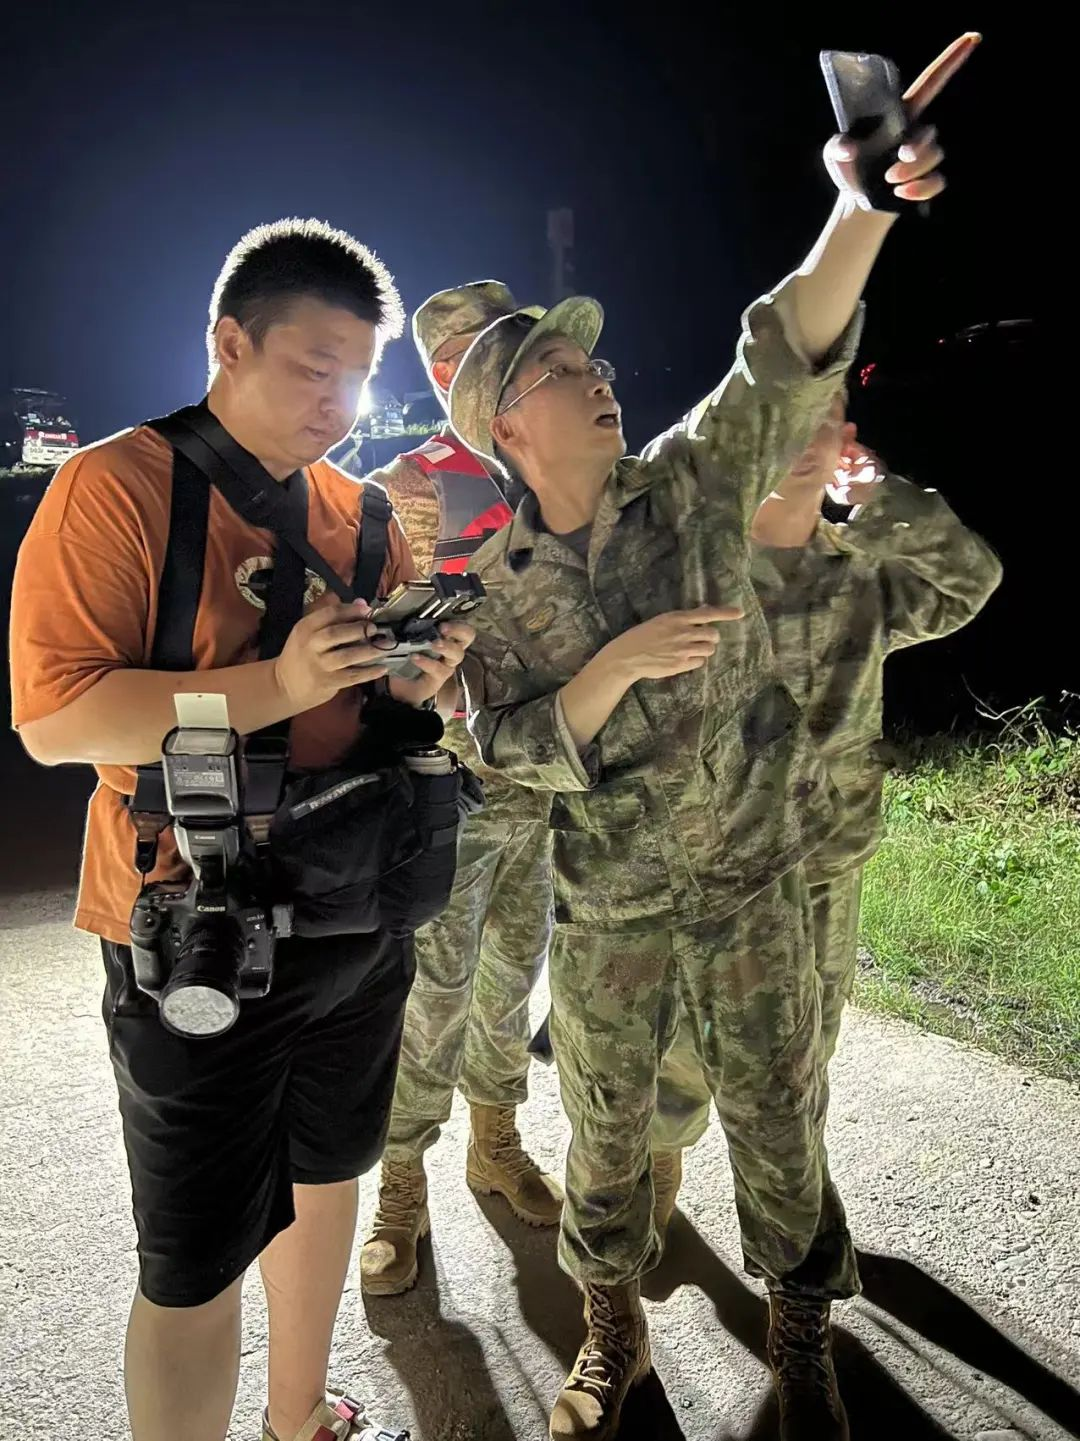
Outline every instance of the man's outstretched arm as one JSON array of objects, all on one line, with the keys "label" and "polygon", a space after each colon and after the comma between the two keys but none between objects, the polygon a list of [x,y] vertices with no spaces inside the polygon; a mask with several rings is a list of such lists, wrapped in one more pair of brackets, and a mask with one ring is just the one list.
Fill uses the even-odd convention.
[{"label": "man's outstretched arm", "polygon": [[[856,173],[858,145],[838,135],[825,148],[825,163],[839,191],[837,202],[823,232],[792,280],[789,318],[796,332],[789,338],[800,346],[809,362],[816,363],[828,356],[850,322],[882,244],[898,215],[871,210],[859,187]],[[900,201],[923,204],[942,192],[946,183],[937,169],[944,157],[932,127],[917,128],[884,178]],[[981,37],[967,33],[951,44],[920,76],[903,96],[910,116],[916,121],[970,56]]]},{"label": "man's outstretched arm", "polygon": [[[825,150],[826,165],[840,193],[827,224],[801,267],[745,312],[735,363],[722,382],[669,431],[648,444],[642,453],[654,481],[656,464],[693,472],[713,502],[732,505],[731,525],[749,528],[760,501],[781,482],[795,456],[805,448],[831,403],[855,354],[860,323],[859,300],[871,269],[896,215],[872,210],[857,184],[858,147],[845,137],[834,137]],[[921,203],[940,193],[945,184],[937,168],[943,156],[932,130],[915,131],[887,178],[900,202]],[[920,113],[972,51],[978,37],[964,36],[941,55],[908,92],[906,99],[913,114]]]}]

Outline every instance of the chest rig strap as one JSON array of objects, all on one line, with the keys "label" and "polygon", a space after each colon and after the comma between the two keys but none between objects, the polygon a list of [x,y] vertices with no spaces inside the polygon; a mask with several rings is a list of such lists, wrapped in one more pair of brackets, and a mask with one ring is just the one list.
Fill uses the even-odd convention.
[{"label": "chest rig strap", "polygon": [[[271,530],[275,537],[273,579],[259,635],[260,659],[279,656],[293,626],[302,617],[307,568],[313,570],[341,600],[374,600],[388,551],[388,532],[393,510],[385,493],[375,487],[363,488],[354,580],[350,588],[307,540],[308,495],[305,474],[299,470],[282,483],[275,482],[254,456],[238,445],[203,403],[146,423],[173,446],[173,468],[169,526],[150,661],[151,669],[181,672],[194,671],[194,631],[203,585],[211,487],[218,490],[232,510],[255,526]],[[267,848],[271,820],[280,800],[288,764],[290,723],[288,719],[244,739],[246,820],[258,851]],[[145,876],[155,868],[160,835],[170,822],[162,766],[154,764],[138,767],[135,792],[128,805],[136,831],[136,869]]]}]

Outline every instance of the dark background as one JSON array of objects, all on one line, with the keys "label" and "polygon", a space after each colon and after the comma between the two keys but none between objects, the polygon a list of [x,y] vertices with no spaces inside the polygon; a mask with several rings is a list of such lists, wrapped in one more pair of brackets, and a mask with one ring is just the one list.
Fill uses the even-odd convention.
[{"label": "dark background", "polygon": [[[909,79],[976,15],[950,7],[912,24],[898,8],[835,6],[813,17],[787,6],[696,7],[674,0],[635,20],[623,4],[383,6],[303,0],[174,5],[159,15],[113,3],[89,7],[45,2],[9,21],[9,146],[2,262],[11,338],[0,361],[13,383],[46,385],[68,396],[89,439],[198,394],[206,372],[202,333],[211,283],[228,248],[251,225],[289,213],[326,217],[376,248],[393,268],[410,309],[437,287],[488,274],[504,278],[523,296],[547,298],[546,209],[571,205],[577,220],[577,285],[607,304],[606,350],[630,379],[622,387],[642,435],[724,371],[741,306],[803,257],[833,198],[818,155],[833,123],[816,56],[821,46],[882,48]],[[898,332],[914,338],[1001,316],[1031,315],[1035,242],[1021,176],[1017,94],[1031,71],[1017,59],[1025,28],[1015,21],[997,27],[934,109],[948,142],[953,191],[891,245],[873,288],[867,353]],[[390,350],[383,377],[392,390],[423,382],[410,345]]]},{"label": "dark background", "polygon": [[[967,325],[1034,316],[1047,265],[1034,181],[1037,106],[1034,25],[1019,8],[1003,23],[967,6],[908,14],[902,7],[691,6],[680,0],[649,8],[600,3],[398,5],[263,2],[174,5],[159,13],[118,4],[39,3],[7,21],[8,79],[2,98],[7,157],[0,236],[0,384],[41,385],[67,396],[84,442],[198,397],[205,381],[204,329],[210,288],[227,249],[252,225],[288,214],[320,216],[358,235],[391,265],[410,310],[436,288],[488,275],[507,280],[522,300],[550,300],[546,210],[569,205],[576,215],[576,288],[602,298],[609,320],[600,351],[615,362],[632,444],[665,427],[727,370],[742,306],[801,260],[833,202],[819,152],[833,125],[816,54],[824,46],[889,53],[909,80],[962,29],[985,27],[985,43],[934,108],[947,148],[951,187],[925,220],[910,215],[894,233],[872,281],[862,360],[877,366],[852,403],[864,435],[896,468],[943,489],[1005,556],[1009,580],[981,619],[955,641],[924,648],[891,667],[890,714],[923,729],[973,722],[972,690],[997,707],[1080,688],[1075,646],[1063,642],[1077,614],[1067,577],[1062,497],[1033,473],[1047,421],[1039,403],[1034,327],[972,341],[953,339]],[[0,496],[0,572],[6,587],[15,550],[37,496],[23,484]],[[71,782],[27,767],[13,744],[0,753],[9,774],[66,806]],[[423,384],[410,343],[390,348],[378,386],[399,393]]]}]

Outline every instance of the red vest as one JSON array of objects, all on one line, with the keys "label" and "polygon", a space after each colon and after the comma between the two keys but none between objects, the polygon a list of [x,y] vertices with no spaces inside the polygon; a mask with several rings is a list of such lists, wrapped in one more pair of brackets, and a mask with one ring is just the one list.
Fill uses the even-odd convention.
[{"label": "red vest", "polygon": [[513,514],[501,491],[479,459],[451,431],[443,431],[403,458],[416,464],[429,478],[437,495],[439,510],[439,529],[433,564],[436,570],[460,574],[467,569],[469,559],[491,535],[495,534],[512,520]]}]

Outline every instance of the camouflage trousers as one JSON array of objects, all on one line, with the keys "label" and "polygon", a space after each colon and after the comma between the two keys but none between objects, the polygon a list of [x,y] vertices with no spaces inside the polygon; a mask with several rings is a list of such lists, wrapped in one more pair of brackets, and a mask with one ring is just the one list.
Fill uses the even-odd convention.
[{"label": "camouflage trousers", "polygon": [[[825,1065],[831,1060],[836,1048],[844,1007],[851,995],[856,972],[858,923],[862,883],[862,866],[832,881],[810,884],[809,891],[813,924],[815,967],[820,980],[821,1048]],[[652,1138],[654,1149],[685,1149],[697,1143],[709,1124],[712,1095],[696,1050],[692,1025],[681,1011],[673,1041],[665,1055],[660,1074]]]},{"label": "camouflage trousers", "polygon": [[483,812],[470,818],[461,833],[454,890],[447,911],[416,934],[416,977],[408,1002],[386,1154],[389,1159],[416,1159],[434,1142],[450,1114],[455,1087],[473,1104],[515,1106],[526,1099],[530,1033],[529,1000],[547,952],[551,909],[551,832],[545,821],[520,823]]},{"label": "camouflage trousers", "polygon": [[862,866],[830,882],[810,885],[814,923],[816,966],[822,985],[822,1044],[826,1064],[831,1060],[836,1048],[843,1012],[852,992],[857,969],[858,929],[862,887],[863,870]]},{"label": "camouflage trousers", "polygon": [[830,1180],[823,1137],[828,1092],[820,1042],[820,986],[815,972],[810,902],[801,867],[778,881],[737,912],[684,928],[616,935],[555,931],[550,962],[552,1001],[551,1030],[564,1105],[572,1125],[559,1253],[562,1266],[581,1284],[621,1284],[638,1277],[657,1263],[662,1248],[654,1224],[650,1159],[661,1065],[678,1032],[691,1039],[697,1077],[704,1077],[728,1139],[746,1267],[778,1290],[834,1300],[858,1291],[857,1267],[840,1201]]}]

